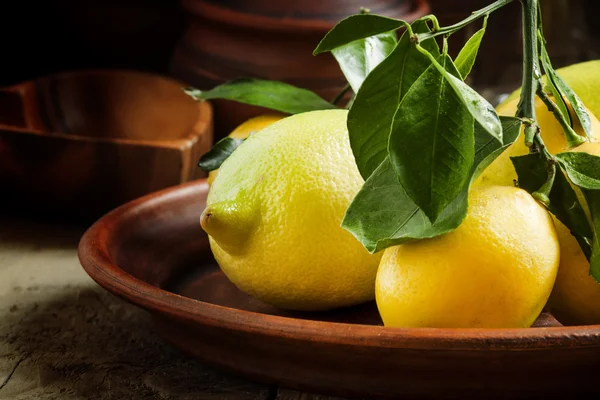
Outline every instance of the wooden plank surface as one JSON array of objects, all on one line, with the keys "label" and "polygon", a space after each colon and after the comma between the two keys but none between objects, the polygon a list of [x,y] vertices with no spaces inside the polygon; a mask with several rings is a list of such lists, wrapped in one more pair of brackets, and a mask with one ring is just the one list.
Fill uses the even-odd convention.
[{"label": "wooden plank surface", "polygon": [[336,400],[331,397],[314,395],[276,388],[225,375],[188,358],[160,339],[153,331],[149,316],[146,312],[124,302],[102,289],[90,279],[80,266],[76,252],[77,243],[83,231],[82,227],[60,225],[0,215],[0,400],[103,399],[182,399]]}]

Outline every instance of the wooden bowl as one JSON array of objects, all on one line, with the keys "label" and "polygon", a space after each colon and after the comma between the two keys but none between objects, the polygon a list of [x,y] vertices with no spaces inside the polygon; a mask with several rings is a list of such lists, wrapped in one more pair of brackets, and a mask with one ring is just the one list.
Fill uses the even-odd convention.
[{"label": "wooden bowl", "polygon": [[374,303],[324,313],[295,313],[282,311],[259,302],[236,289],[220,271],[213,258],[205,235],[199,225],[199,217],[204,207],[208,186],[205,179],[145,196],[113,210],[90,227],[79,244],[79,256],[83,267],[95,281],[112,293],[150,312],[153,316],[156,328],[165,339],[203,362],[256,380],[308,391],[335,395],[380,398],[432,399],[437,398],[550,398],[600,392],[596,374],[600,369],[600,326],[561,327],[546,314],[533,329],[403,329],[383,327]]},{"label": "wooden bowl", "polygon": [[153,74],[123,70],[91,70],[65,73],[40,78],[0,90],[0,184],[3,193],[2,200],[34,209],[97,218],[119,205],[151,192],[205,176],[195,165],[199,157],[211,147],[213,139],[211,104],[197,103],[182,91],[182,84],[173,79]]},{"label": "wooden bowl", "polygon": [[[407,20],[411,22],[429,12],[428,0],[314,0],[292,1],[266,0],[181,0],[182,7],[189,16],[187,28],[173,52],[170,68],[171,75],[199,89],[206,90],[235,78],[252,77],[282,81],[314,91],[327,100],[333,99],[345,85],[346,81],[336,61],[330,53],[313,56],[312,52],[328,31],[341,19],[359,12],[361,7],[367,7],[374,13]],[[227,135],[238,125],[249,118],[269,111],[267,109],[219,99],[213,101],[215,108],[216,139]]]}]

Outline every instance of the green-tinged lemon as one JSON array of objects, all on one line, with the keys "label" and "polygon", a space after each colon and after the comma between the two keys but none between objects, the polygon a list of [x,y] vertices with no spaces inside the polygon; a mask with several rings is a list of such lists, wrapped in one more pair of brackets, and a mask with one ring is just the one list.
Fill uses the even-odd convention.
[{"label": "green-tinged lemon", "polygon": [[[285,117],[284,115],[274,114],[264,114],[248,119],[236,127],[228,136],[235,139],[246,139],[250,135],[260,130]],[[207,179],[208,184],[211,185],[218,173],[218,169],[209,172]]]},{"label": "green-tinged lemon", "polygon": [[371,254],[348,232],[341,227],[341,221],[348,206],[364,182],[357,169],[350,145],[346,123],[348,112],[344,110],[325,110],[303,113],[284,118],[251,135],[221,166],[208,194],[207,205],[201,217],[201,225],[208,234],[212,251],[223,272],[241,290],[262,301],[285,309],[304,310],[322,310],[353,305],[374,299],[375,276],[381,254]]}]

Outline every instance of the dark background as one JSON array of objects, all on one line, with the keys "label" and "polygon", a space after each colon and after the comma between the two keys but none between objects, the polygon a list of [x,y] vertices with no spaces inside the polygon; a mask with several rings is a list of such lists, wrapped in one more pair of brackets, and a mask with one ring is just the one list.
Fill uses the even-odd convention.
[{"label": "dark background", "polygon": [[[177,45],[184,36],[191,42],[202,39],[215,44],[231,29],[236,29],[236,21],[216,27],[212,25],[213,37],[185,34],[192,21],[177,0],[0,0],[0,88],[58,72],[85,69],[125,69],[152,72],[177,78],[171,71],[171,59]],[[470,84],[494,104],[520,85],[522,65],[519,3],[516,1],[492,15],[473,72],[469,75]],[[591,59],[600,59],[600,25],[595,20],[600,14],[600,0],[541,0],[543,4],[545,29],[551,58],[556,67]],[[28,180],[40,179],[36,165],[57,166],[57,182],[71,182],[71,174],[60,169],[69,158],[65,155],[80,156],[77,152],[67,153],[69,146],[53,152],[34,146],[25,140],[18,150],[34,159],[36,163],[21,161],[24,157],[13,159],[13,164],[32,172],[29,178],[20,179],[28,186],[37,187]],[[463,19],[472,11],[489,4],[492,0],[429,0],[432,13],[439,17],[441,25],[449,25]],[[229,133],[238,122],[231,108],[222,107],[221,112],[215,112],[215,138],[220,138]],[[450,54],[457,54],[461,44],[481,26],[480,20],[451,37]],[[252,57],[258,58],[259,73],[265,64],[257,54],[263,45],[261,40],[256,40],[258,48],[237,55],[240,72],[247,72],[246,63],[252,64]],[[207,52],[191,59],[192,68],[209,57],[226,59],[233,51],[228,45],[218,48],[218,54]],[[238,49],[247,49],[250,36],[232,35],[243,44],[235,43]],[[247,0],[244,7],[260,2],[276,1],[278,6],[284,7],[287,3],[276,0]],[[281,56],[279,46],[263,52],[269,57]],[[101,90],[89,90],[91,104]],[[324,6],[331,6],[336,0],[321,0]],[[10,107],[3,107],[4,114],[12,117]],[[99,107],[88,107],[102,115],[103,108]],[[56,193],[70,193],[65,189],[52,189]],[[5,196],[0,182],[0,203]],[[286,36],[282,46],[287,49],[289,44]],[[239,3],[244,0],[229,0],[228,4]],[[206,21],[195,19],[196,27]],[[366,4],[375,4],[375,0],[365,0]],[[10,167],[12,159],[4,157]]]},{"label": "dark background", "polygon": [[0,85],[7,85],[35,77],[64,70],[88,68],[124,68],[168,73],[168,63],[173,49],[185,29],[186,18],[177,0],[50,0],[42,1],[20,0],[1,0],[0,5]]},{"label": "dark background", "polygon": [[[42,1],[20,0],[2,0],[0,4],[0,86],[6,86],[39,76],[65,70],[92,68],[121,68],[150,71],[168,75],[170,58],[177,43],[184,33],[187,25],[187,17],[177,0],[52,0]],[[594,21],[600,14],[600,2],[596,0],[542,0],[546,13],[544,23],[551,49],[550,53],[556,67],[589,59],[600,58],[600,25]],[[489,28],[472,76],[475,84],[481,88],[487,85],[511,88],[520,82],[520,54],[518,4],[503,8],[490,19]],[[430,0],[432,12],[440,17],[441,23],[453,23],[464,17],[472,10],[489,4],[492,0]]]}]

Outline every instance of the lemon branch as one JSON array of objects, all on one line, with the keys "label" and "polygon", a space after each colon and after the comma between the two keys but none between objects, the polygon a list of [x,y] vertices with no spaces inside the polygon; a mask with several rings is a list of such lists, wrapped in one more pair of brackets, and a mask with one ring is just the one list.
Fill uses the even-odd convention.
[{"label": "lemon branch", "polygon": [[344,87],[331,101],[332,104],[337,105],[350,90],[352,88],[348,82]]},{"label": "lemon branch", "polygon": [[470,16],[455,24],[445,27],[440,27],[438,20],[434,15],[430,15],[424,18],[430,20],[433,24],[433,31],[414,35],[414,41],[418,43],[428,39],[443,35],[446,36],[453,34],[466,26],[480,18],[488,16],[491,13],[511,3],[516,0],[498,0],[493,3],[479,10],[473,12]]},{"label": "lemon branch", "polygon": [[525,144],[531,148],[534,144],[534,139],[539,131],[539,128],[536,121],[535,101],[537,90],[540,85],[540,81],[541,73],[539,65],[537,26],[537,4],[538,0],[522,0],[523,30],[523,72],[522,91],[516,116],[524,119],[525,125]]},{"label": "lemon branch", "polygon": [[[526,146],[530,148],[530,153],[539,153],[545,158],[548,164],[548,179],[542,187],[532,194],[537,200],[548,206],[548,197],[555,178],[557,161],[547,149],[540,134],[540,129],[536,119],[536,96],[542,93],[541,73],[539,64],[538,35],[538,0],[521,0],[522,6],[523,44],[523,73],[522,90],[516,116],[523,120],[525,128],[524,133]],[[549,99],[541,98],[544,102]]]}]

